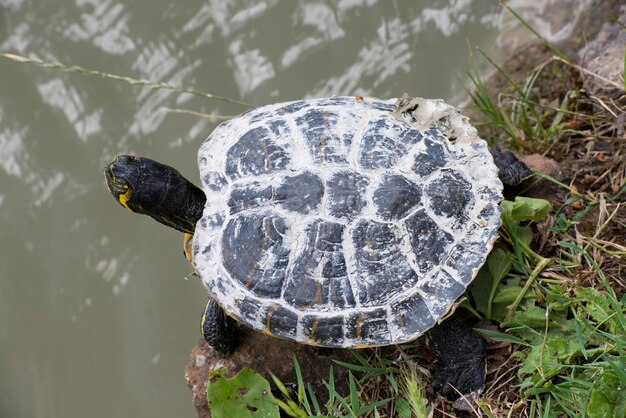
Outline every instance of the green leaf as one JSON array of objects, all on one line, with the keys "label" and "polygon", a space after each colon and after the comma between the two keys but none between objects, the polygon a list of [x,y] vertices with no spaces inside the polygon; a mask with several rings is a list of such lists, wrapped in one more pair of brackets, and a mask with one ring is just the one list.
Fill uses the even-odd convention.
[{"label": "green leaf", "polygon": [[501,281],[506,275],[510,269],[512,264],[512,257],[506,252],[500,248],[495,248],[489,255],[485,264],[480,270],[477,276],[468,289],[474,301],[477,310],[485,315],[486,319],[492,319],[491,311],[491,306],[497,294],[497,288]]},{"label": "green leaf", "polygon": [[546,310],[533,305],[521,310],[517,310],[514,315],[511,322],[515,324],[524,325],[530,328],[539,329],[544,329],[546,322]]},{"label": "green leaf", "polygon": [[210,412],[214,418],[228,418],[232,417],[249,418],[258,418],[262,417],[275,418],[280,418],[278,405],[270,390],[270,383],[259,374],[248,368],[243,368],[236,376],[231,379],[225,377],[226,369],[221,369],[217,373],[213,374],[207,385],[207,396]]},{"label": "green leaf", "polygon": [[626,388],[612,370],[605,370],[591,393],[591,399],[587,411],[590,418],[621,418],[626,416]]},{"label": "green leaf", "polygon": [[574,221],[570,220],[563,214],[559,214],[559,215],[555,220],[555,226],[548,228],[548,231],[553,232],[565,233],[569,230],[571,226],[578,224],[579,222]]},{"label": "green leaf", "polygon": [[[310,397],[315,413],[315,415],[321,415],[321,411],[319,403],[317,399],[317,397],[311,384],[307,382],[307,388],[308,396]],[[305,398],[306,400],[306,395]]]},{"label": "green leaf", "polygon": [[615,361],[607,360],[607,362],[611,368],[613,372],[621,382],[622,385],[626,384],[626,369],[625,365],[623,361]]},{"label": "green leaf", "polygon": [[522,221],[531,221],[535,222],[543,220],[548,214],[550,210],[550,204],[547,200],[527,197],[517,196],[511,208],[511,216],[513,220]]},{"label": "green leaf", "polygon": [[396,401],[395,405],[397,416],[400,418],[410,418],[412,417],[411,408],[409,402],[403,398],[397,398]]},{"label": "green leaf", "polygon": [[508,342],[528,347],[532,347],[527,342],[521,339],[511,335],[496,331],[486,329],[476,328],[474,330],[479,333],[487,336],[491,338],[496,341],[504,342]]},{"label": "green leaf", "polygon": [[276,386],[282,394],[288,397],[289,395],[289,393],[287,389],[284,385],[276,376],[272,374],[271,376]]},{"label": "green leaf", "polygon": [[297,379],[298,386],[297,387],[298,401],[306,410],[311,415],[311,406],[306,395],[305,384],[302,376],[301,369],[296,357],[293,356],[294,363],[294,367]]},{"label": "green leaf", "polygon": [[[517,285],[511,285],[500,288],[501,289],[494,298],[493,303],[504,304],[509,304],[515,301],[517,297],[523,288]],[[530,295],[526,297],[533,297]]]},{"label": "green leaf", "polygon": [[335,390],[335,386],[334,375],[332,365],[329,370],[329,376],[328,383],[324,382],[324,383],[328,390],[329,396],[329,397],[326,404],[326,408],[329,412],[330,411],[334,410],[335,396],[336,391]]},{"label": "green leaf", "polygon": [[530,227],[526,226],[518,226],[516,225],[514,229],[515,229],[515,234],[519,243],[523,244],[525,247],[529,247],[532,241],[532,231]]},{"label": "green leaf", "polygon": [[558,244],[559,245],[566,248],[570,249],[576,252],[577,253],[583,254],[584,252],[584,250],[580,247],[575,244],[568,242],[563,241],[559,241]]},{"label": "green leaf", "polygon": [[583,356],[587,361],[588,355],[586,348],[586,343],[584,335],[582,329],[583,322],[578,315],[576,310],[572,308],[572,313],[574,317],[573,322],[574,320],[574,326],[576,334],[576,338],[581,352]]},{"label": "green leaf", "polygon": [[607,296],[605,293],[593,288],[580,288],[576,290],[576,299],[581,305],[578,310],[578,313],[589,317],[599,324],[607,324],[614,333],[615,327],[614,321],[610,321],[614,316],[614,314]]},{"label": "green leaf", "polygon": [[359,395],[354,377],[350,371],[349,373],[349,387],[350,391],[349,395],[350,403],[350,411],[356,412],[360,410],[360,402]]}]

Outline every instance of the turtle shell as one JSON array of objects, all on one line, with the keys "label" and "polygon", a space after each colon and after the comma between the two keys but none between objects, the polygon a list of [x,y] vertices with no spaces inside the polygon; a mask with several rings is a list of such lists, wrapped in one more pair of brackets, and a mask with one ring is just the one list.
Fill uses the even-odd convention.
[{"label": "turtle shell", "polygon": [[354,97],[334,97],[260,106],[218,126],[200,148],[198,161],[207,201],[203,216],[197,224],[193,245],[194,266],[212,296],[233,317],[256,330],[305,343],[331,347],[354,347],[394,344],[413,340],[432,327],[461,295],[485,261],[495,239],[500,222],[501,183],[486,143],[477,137],[474,128],[450,106],[440,101],[420,100],[409,112],[396,111],[395,100]]}]

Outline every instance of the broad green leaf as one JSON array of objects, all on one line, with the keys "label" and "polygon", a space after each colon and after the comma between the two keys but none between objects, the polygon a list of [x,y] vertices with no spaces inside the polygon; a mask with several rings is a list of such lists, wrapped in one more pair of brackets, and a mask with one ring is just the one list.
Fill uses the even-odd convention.
[{"label": "broad green leaf", "polygon": [[626,414],[626,388],[612,370],[605,370],[595,386],[591,394],[591,399],[587,411],[590,418],[623,418]]},{"label": "broad green leaf", "polygon": [[515,227],[514,225],[515,234],[519,242],[523,244],[523,245],[527,247],[531,245],[532,239],[532,231],[530,227],[526,226],[520,226],[516,225]]},{"label": "broad green leaf", "polygon": [[512,219],[518,221],[532,221],[536,222],[544,219],[550,211],[550,204],[547,200],[527,197],[517,196],[511,206],[510,214]]},{"label": "broad green leaf", "polygon": [[503,220],[506,221],[510,221],[508,222],[514,221],[514,220],[512,216],[512,210],[514,202],[506,200],[504,200],[500,202],[500,206],[502,210],[502,214],[501,215]]},{"label": "broad green leaf", "polygon": [[512,259],[510,255],[500,248],[497,248],[489,254],[487,261],[487,265],[490,273],[494,280],[499,283],[502,278],[504,278],[510,269],[512,263]]},{"label": "broad green leaf", "polygon": [[541,376],[535,378],[540,381],[542,377],[550,377],[559,373],[566,364],[570,363],[572,359],[580,354],[580,350],[575,338],[571,335],[556,331],[549,331],[545,338],[536,338],[535,343],[528,353],[528,355],[519,371],[520,375],[537,373]]},{"label": "broad green leaf", "polygon": [[623,361],[620,360],[616,361],[607,360],[607,362],[616,376],[621,382],[621,384],[626,384],[626,367]]},{"label": "broad green leaf", "polygon": [[580,288],[576,290],[577,300],[579,303],[578,313],[587,317],[589,317],[598,324],[606,324],[614,333],[616,324],[611,320],[614,316],[611,306],[606,294],[593,288]]},{"label": "broad green leaf", "polygon": [[[522,287],[515,285],[501,287],[495,297],[492,303],[504,303],[509,304],[513,302],[517,297],[522,290]],[[526,297],[533,297],[530,295]]]},{"label": "broad green leaf", "polygon": [[233,417],[246,418],[280,418],[279,409],[271,392],[269,382],[259,374],[248,368],[243,368],[236,376],[231,379],[225,377],[225,368],[214,374],[207,384],[207,396],[210,412],[214,418],[229,418]]},{"label": "broad green leaf", "polygon": [[576,253],[580,253],[580,254],[584,253],[584,250],[575,244],[568,242],[563,241],[559,241],[558,244],[563,247],[574,250]]},{"label": "broad green leaf", "polygon": [[511,322],[515,324],[524,325],[530,328],[539,329],[544,329],[546,322],[546,313],[544,309],[538,307],[533,305],[521,310],[516,311]]},{"label": "broad green leaf", "polygon": [[501,281],[506,275],[510,269],[512,264],[512,259],[510,255],[500,248],[495,248],[489,255],[485,264],[480,270],[477,276],[468,289],[475,303],[477,310],[485,315],[486,319],[491,319],[491,306],[497,294],[497,288]]},{"label": "broad green leaf", "polygon": [[[490,293],[493,281],[493,279],[486,265],[484,265],[479,271],[475,279],[472,281],[467,290],[473,300],[476,310],[486,317],[487,310],[489,303]],[[468,300],[464,301],[468,303]]]}]

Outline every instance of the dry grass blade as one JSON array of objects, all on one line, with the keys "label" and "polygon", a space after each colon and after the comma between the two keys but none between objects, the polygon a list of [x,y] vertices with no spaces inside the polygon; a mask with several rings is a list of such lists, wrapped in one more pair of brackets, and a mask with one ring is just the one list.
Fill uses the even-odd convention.
[{"label": "dry grass blade", "polygon": [[161,89],[170,90],[179,93],[185,93],[214,100],[240,105],[246,107],[252,107],[252,105],[242,101],[208,93],[189,88],[182,88],[170,85],[164,82],[154,82],[147,80],[128,77],[89,69],[73,65],[68,65],[57,62],[49,62],[33,58],[3,52],[0,56],[19,63],[28,63],[37,65],[46,68],[58,69],[67,72],[75,72],[92,76],[120,81],[136,86],[141,86],[153,89]]},{"label": "dry grass blade", "polygon": [[196,116],[213,121],[224,121],[232,119],[234,116],[230,115],[226,115],[208,114],[187,109],[171,108],[163,108],[166,112],[170,113],[185,114]]}]

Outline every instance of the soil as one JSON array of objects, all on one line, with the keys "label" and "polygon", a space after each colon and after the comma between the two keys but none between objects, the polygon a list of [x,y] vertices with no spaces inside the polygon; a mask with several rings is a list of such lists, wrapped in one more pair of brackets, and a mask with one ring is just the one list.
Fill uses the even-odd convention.
[{"label": "soil", "polygon": [[[232,377],[245,367],[250,368],[261,374],[271,383],[273,373],[289,390],[297,388],[297,382],[293,358],[297,358],[302,374],[303,380],[311,384],[321,405],[327,400],[327,390],[322,381],[328,381],[330,369],[332,366],[337,391],[344,394],[348,392],[347,385],[347,369],[338,366],[334,361],[354,362],[354,358],[349,350],[319,348],[269,336],[242,328],[238,347],[232,354],[222,357],[201,338],[193,348],[185,372],[185,378],[193,396],[193,402],[200,418],[211,417],[208,409],[206,393],[208,378],[212,371],[221,368],[228,369],[227,377]],[[272,391],[277,394],[277,389]]]}]

